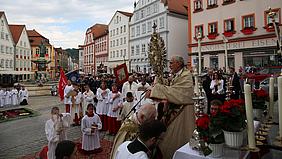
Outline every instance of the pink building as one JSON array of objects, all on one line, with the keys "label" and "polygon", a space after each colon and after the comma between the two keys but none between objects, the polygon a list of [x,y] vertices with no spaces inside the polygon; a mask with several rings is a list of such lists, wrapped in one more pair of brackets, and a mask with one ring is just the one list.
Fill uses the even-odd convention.
[{"label": "pink building", "polygon": [[[188,39],[189,61],[191,66],[196,66],[198,59],[198,34],[200,31],[201,37],[202,67],[212,67],[221,68],[225,67],[225,48],[227,48],[228,56],[228,65],[233,67],[237,70],[242,66],[246,66],[247,64],[255,66],[263,66],[277,64],[277,60],[276,56],[277,50],[277,40],[271,20],[268,14],[268,8],[271,7],[276,14],[275,20],[278,25],[281,25],[281,12],[282,4],[280,0],[273,1],[269,0],[258,1],[256,0],[188,0],[188,26]],[[227,40],[224,42],[224,38]]]},{"label": "pink building", "polygon": [[84,55],[84,71],[86,74],[90,74],[95,75],[97,72],[97,66],[100,66],[101,62],[105,67],[106,61],[107,63],[108,51],[108,26],[103,24],[96,24],[91,27],[87,29],[85,37],[84,45],[80,47],[83,47]]}]

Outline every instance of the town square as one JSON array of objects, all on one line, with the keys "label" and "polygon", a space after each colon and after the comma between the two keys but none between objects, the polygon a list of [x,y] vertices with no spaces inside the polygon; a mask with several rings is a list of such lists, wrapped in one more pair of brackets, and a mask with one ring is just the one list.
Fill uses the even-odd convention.
[{"label": "town square", "polygon": [[0,159],[202,159],[206,158],[239,159],[279,159],[282,155],[282,29],[281,0],[127,0],[104,1],[100,0],[52,0],[46,1],[18,0],[12,1],[0,0]]}]

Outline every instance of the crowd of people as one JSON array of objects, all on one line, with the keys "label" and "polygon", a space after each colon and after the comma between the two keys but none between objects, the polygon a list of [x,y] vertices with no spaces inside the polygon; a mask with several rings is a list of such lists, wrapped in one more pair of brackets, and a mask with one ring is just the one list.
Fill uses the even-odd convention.
[{"label": "crowd of people", "polygon": [[12,88],[1,88],[0,86],[0,107],[2,107],[6,106],[6,107],[10,106],[23,105],[27,105],[28,103],[28,92],[24,85],[18,85],[20,84],[16,85]]},{"label": "crowd of people", "polygon": [[[139,158],[171,158],[173,154],[179,147],[188,142],[192,135],[195,125],[194,104],[191,97],[194,95],[194,86],[192,74],[184,67],[184,61],[182,57],[175,56],[171,58],[169,67],[171,70],[171,76],[162,80],[163,82],[154,81],[152,76],[146,75],[131,74],[126,82],[119,86],[112,77],[100,78],[88,78],[82,79],[83,85],[68,81],[64,91],[64,95],[65,113],[58,113],[58,111],[51,111],[52,117],[46,124],[45,128],[47,137],[51,147],[48,151],[52,151],[48,157],[50,159],[55,158],[57,152],[54,148],[61,141],[65,140],[65,137],[60,137],[65,130],[61,127],[67,128],[71,125],[66,123],[81,126],[82,138],[82,144],[81,151],[87,154],[97,153],[101,151],[100,138],[99,132],[104,131],[111,135],[115,136],[110,156],[111,159],[120,158],[124,159],[132,157]],[[230,98],[239,99],[241,94],[241,88],[239,78],[233,67],[231,68],[228,76],[224,76],[222,71],[218,70],[209,69],[202,82],[204,91],[208,101],[208,113],[218,108],[219,104],[225,101],[226,94],[226,86],[228,82],[233,92]]]}]

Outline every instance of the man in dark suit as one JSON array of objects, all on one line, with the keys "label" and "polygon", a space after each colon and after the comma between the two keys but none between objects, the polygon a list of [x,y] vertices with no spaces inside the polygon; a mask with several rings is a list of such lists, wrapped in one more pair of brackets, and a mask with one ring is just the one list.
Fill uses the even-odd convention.
[{"label": "man in dark suit", "polygon": [[231,85],[233,86],[232,91],[233,89],[233,93],[231,95],[231,99],[239,99],[239,98],[241,91],[240,79],[237,73],[236,73],[234,68],[233,67],[229,67],[231,68],[229,69],[230,71],[231,77],[230,81],[231,79]]},{"label": "man in dark suit", "polygon": [[212,89],[211,91],[210,86],[212,79],[213,71],[214,70],[210,69],[208,70],[208,74],[206,75],[204,80],[203,81],[203,88],[206,94],[208,105],[207,113],[210,114],[210,103],[212,100]]}]

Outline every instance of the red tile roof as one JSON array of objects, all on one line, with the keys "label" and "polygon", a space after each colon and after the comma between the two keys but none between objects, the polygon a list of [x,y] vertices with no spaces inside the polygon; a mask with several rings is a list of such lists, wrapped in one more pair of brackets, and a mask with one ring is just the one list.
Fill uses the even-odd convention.
[{"label": "red tile roof", "polygon": [[94,39],[96,39],[107,34],[108,34],[108,25],[102,24],[95,24],[95,25],[91,27],[91,31],[93,35],[94,33]]},{"label": "red tile roof", "polygon": [[9,25],[9,28],[12,35],[13,39],[15,43],[16,44],[17,44],[22,33],[24,28],[25,28],[25,25]]},{"label": "red tile roof", "polygon": [[34,29],[32,30],[27,30],[27,33],[30,41],[30,45],[33,46],[38,46],[41,44],[42,40],[44,44],[50,46],[51,46],[49,42],[49,39],[46,38],[40,34]]},{"label": "red tile roof", "polygon": [[188,5],[187,4],[187,0],[161,0],[162,4],[163,2],[165,6],[168,6],[168,10],[175,13],[186,15],[188,15],[188,13],[187,9],[186,9]]},{"label": "red tile roof", "polygon": [[116,11],[126,16],[131,17],[132,17],[133,13],[126,12],[122,11]]}]

